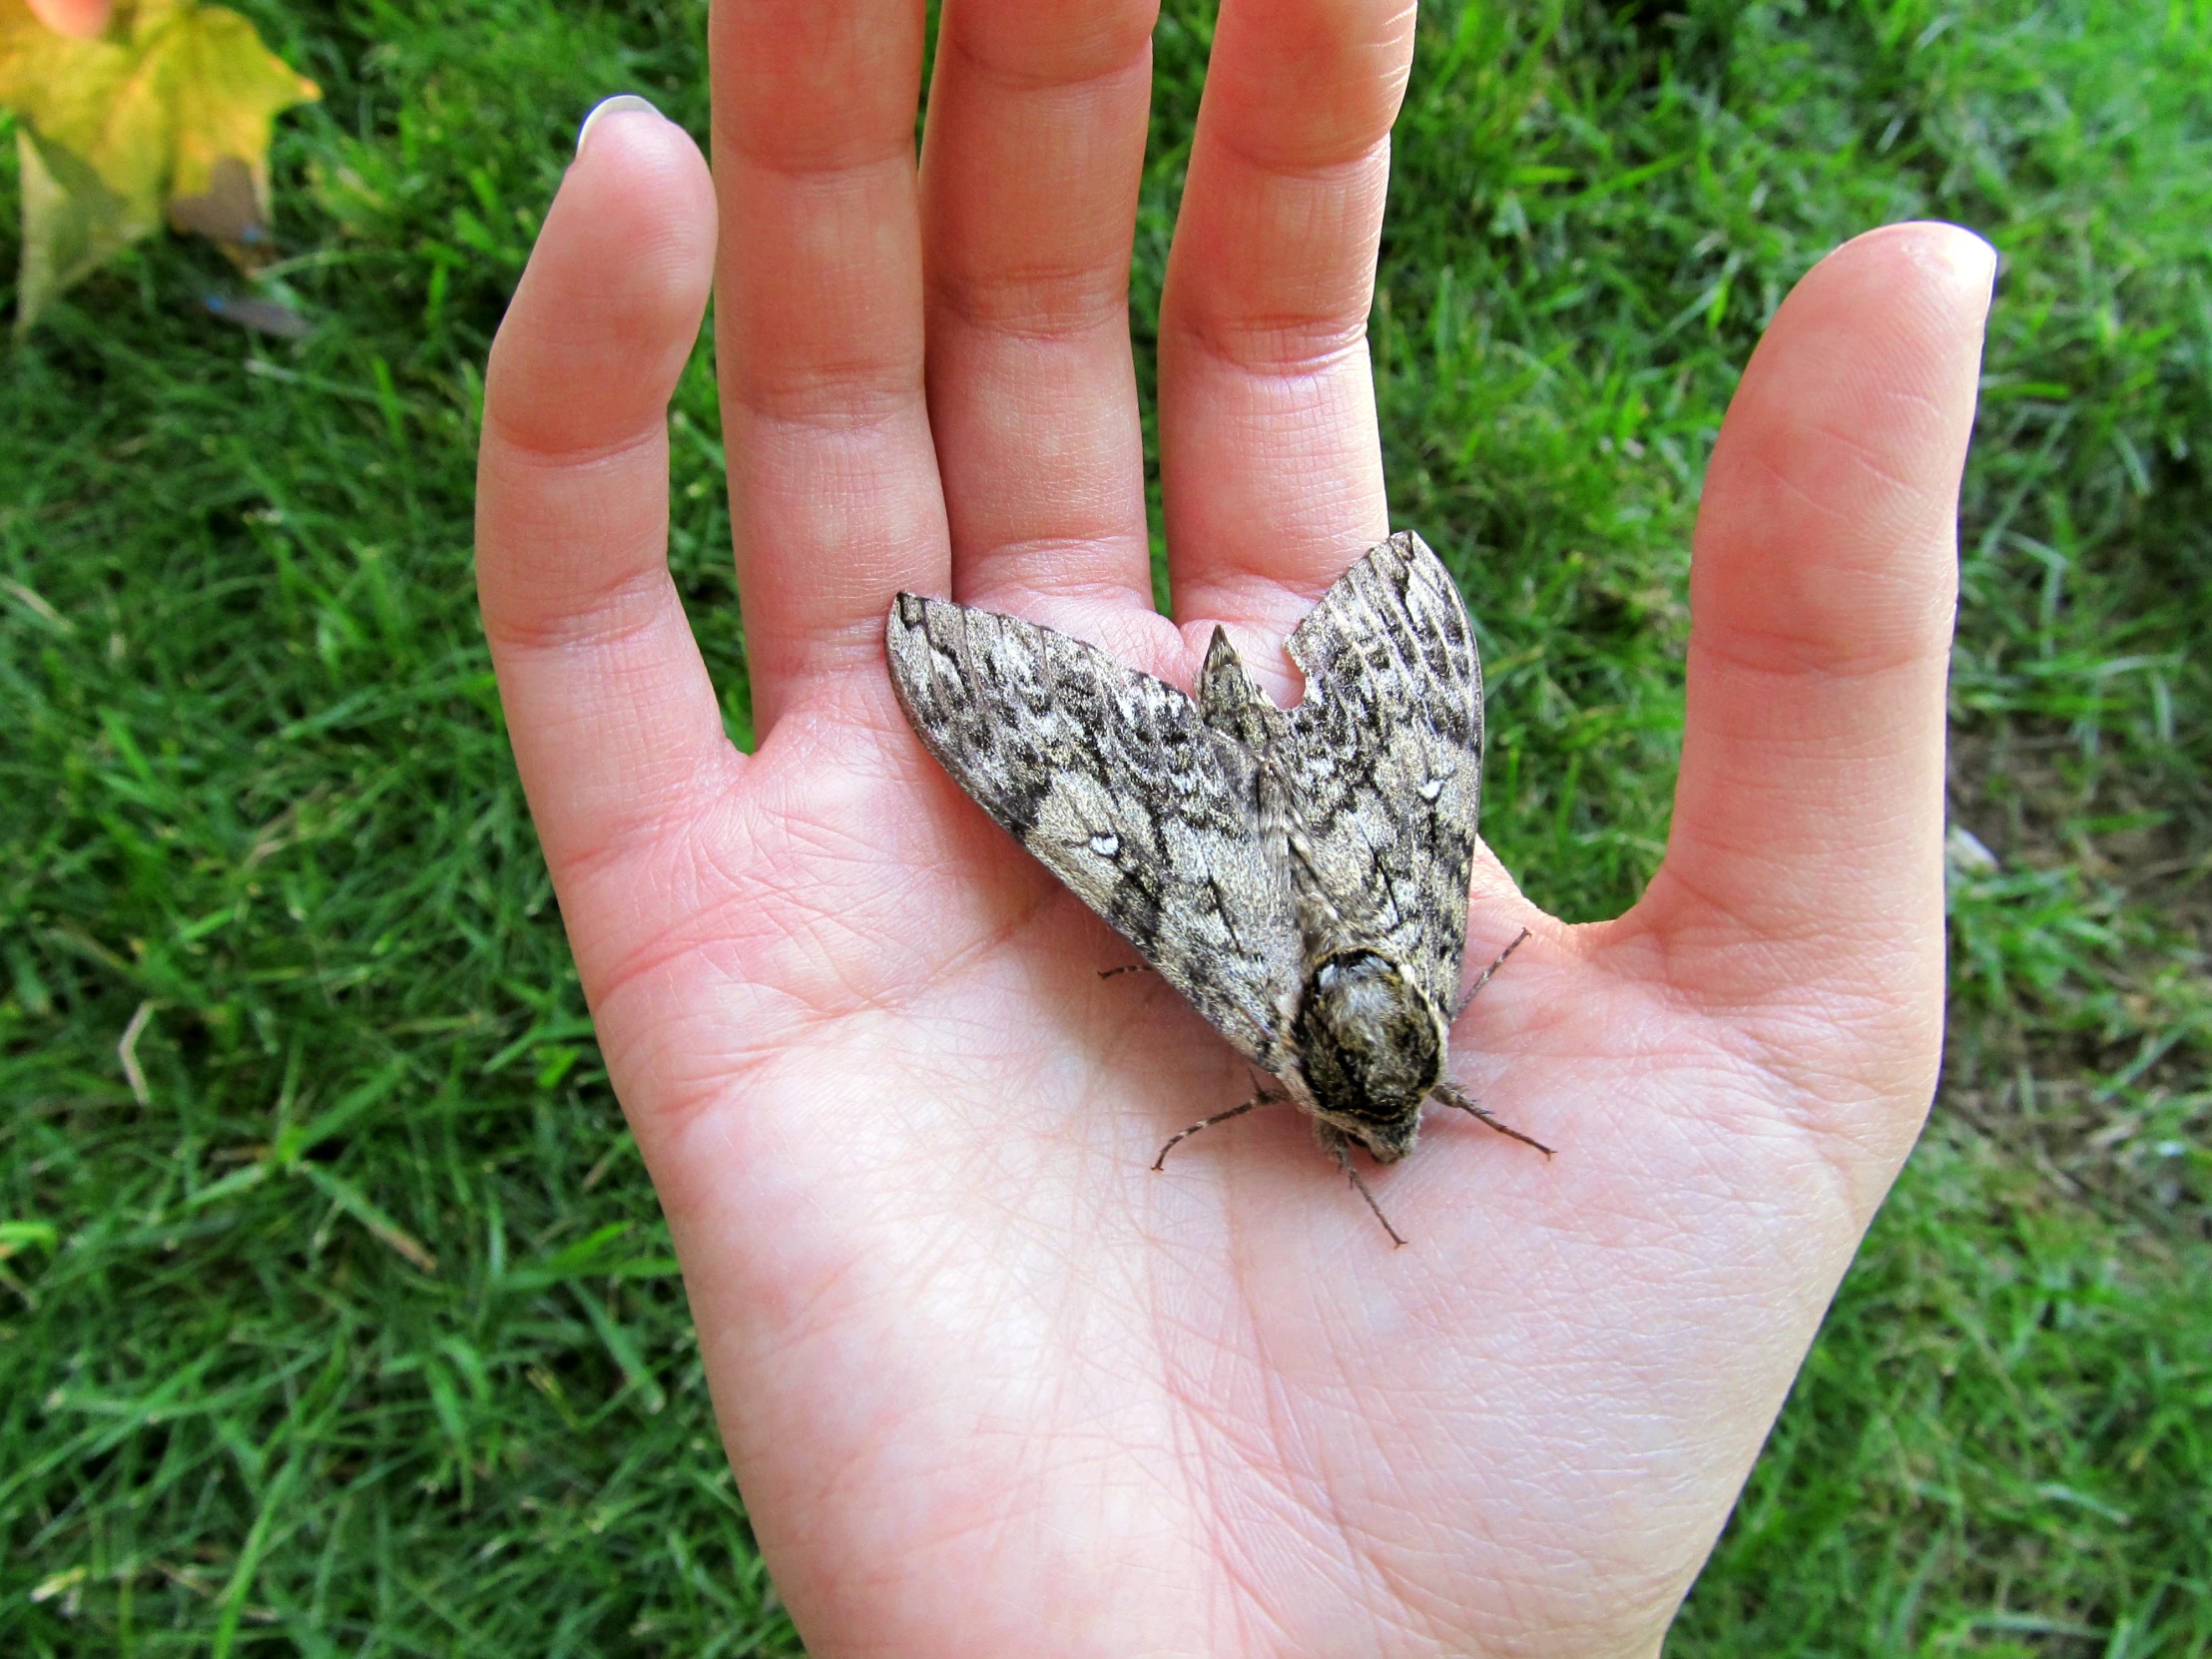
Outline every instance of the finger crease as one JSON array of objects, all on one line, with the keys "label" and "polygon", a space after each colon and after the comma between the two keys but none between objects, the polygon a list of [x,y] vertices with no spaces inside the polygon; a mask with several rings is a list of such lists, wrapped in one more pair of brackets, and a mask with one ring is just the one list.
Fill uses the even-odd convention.
[{"label": "finger crease", "polygon": [[934,276],[930,283],[930,299],[963,325],[1044,344],[1077,338],[1109,325],[1126,331],[1127,307],[1126,265],[1107,268],[1087,266],[1004,271],[988,275]]},{"label": "finger crease", "polygon": [[731,391],[730,400],[749,415],[769,425],[796,429],[804,433],[858,434],[886,430],[903,418],[911,418],[923,404],[924,392],[919,374],[893,385],[885,380],[870,381],[859,371],[841,372],[826,369],[810,374],[793,374],[772,385],[758,381],[748,386],[741,375]]},{"label": "finger crease", "polygon": [[596,585],[564,589],[561,607],[540,621],[526,621],[485,606],[484,623],[487,640],[495,647],[537,654],[599,650],[628,643],[664,618],[670,603],[681,604],[666,564],[656,563]]},{"label": "finger crease", "polygon": [[[962,551],[962,563],[975,571],[1013,570],[1020,592],[1048,592],[1056,598],[1073,601],[1093,600],[1118,604],[1129,598],[1131,581],[1094,575],[1101,567],[1122,568],[1141,550],[1150,551],[1146,538],[1103,531],[1091,536],[1017,537]],[[962,591],[972,596],[977,589],[965,583]],[[1144,588],[1149,598],[1149,580]]]},{"label": "finger crease", "polygon": [[1948,656],[1948,639],[1884,647],[1848,647],[1833,634],[1748,628],[1736,623],[1728,629],[1726,643],[1717,639],[1693,642],[1693,654],[1715,669],[1756,682],[1773,682],[1789,689],[1834,685],[1846,687],[1923,665],[1935,658]]},{"label": "finger crease", "polygon": [[1366,362],[1368,339],[1365,316],[1353,321],[1344,317],[1293,314],[1276,316],[1212,317],[1181,316],[1171,329],[1206,357],[1243,372],[1275,379],[1320,378],[1355,356]]},{"label": "finger crease", "polygon": [[949,49],[958,60],[999,89],[1016,93],[1054,92],[1080,89],[1126,75],[1145,61],[1151,49],[1150,30],[1134,35],[1130,43],[1113,42],[1108,61],[1070,70],[1020,68],[984,55],[964,31],[951,31],[940,41],[940,49]]},{"label": "finger crease", "polygon": [[[740,166],[752,168],[783,182],[811,186],[893,167],[909,173],[915,168],[915,151],[910,127],[884,135],[847,135],[805,158],[796,151],[784,153],[743,136],[733,125],[719,125],[716,132],[717,156],[730,155]],[[779,122],[772,130],[790,129],[798,124]]]},{"label": "finger crease", "polygon": [[1268,179],[1289,184],[1314,185],[1340,191],[1363,182],[1366,174],[1379,165],[1387,168],[1388,127],[1379,137],[1363,139],[1340,153],[1324,153],[1307,157],[1295,157],[1287,152],[1274,156],[1240,139],[1229,129],[1218,127],[1206,135],[1206,143],[1219,148],[1225,158]]},{"label": "finger crease", "polygon": [[614,440],[597,443],[580,442],[571,444],[546,442],[525,436],[517,423],[489,412],[487,399],[486,433],[526,466],[545,471],[589,470],[627,461],[643,451],[657,451],[667,440],[666,418],[655,419]]}]

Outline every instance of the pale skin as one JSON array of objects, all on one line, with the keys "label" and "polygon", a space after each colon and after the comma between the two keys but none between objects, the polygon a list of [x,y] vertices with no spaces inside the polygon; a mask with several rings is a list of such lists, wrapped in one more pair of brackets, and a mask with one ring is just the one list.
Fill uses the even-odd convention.
[{"label": "pale skin", "polygon": [[57,32],[80,38],[95,38],[106,28],[111,12],[111,0],[28,0],[30,11],[44,24]]},{"label": "pale skin", "polygon": [[[907,0],[726,0],[713,13],[715,166],[651,111],[610,112],[567,175],[492,355],[478,507],[482,605],[516,751],[613,1080],[671,1221],[727,1449],[770,1566],[816,1655],[1647,1655],[1657,1652],[1932,1097],[1940,1030],[1942,751],[1957,496],[1993,264],[1982,242],[1943,225],[1891,226],[1844,246],[1803,279],[1749,363],[1712,462],[1695,537],[1687,731],[1667,856],[1641,902],[1614,922],[1566,927],[1484,857],[1471,895],[1470,976],[1524,925],[1534,934],[1454,1026],[1450,1077],[1557,1158],[1438,1111],[1413,1157],[1367,1177],[1410,1246],[1394,1251],[1294,1111],[1276,1105],[1208,1130],[1150,1168],[1169,1134],[1252,1093],[1247,1067],[1154,976],[1098,977],[1131,953],[961,795],[905,728],[885,680],[882,616],[901,587],[1023,614],[1187,687],[1218,620],[1282,701],[1298,694],[1279,642],[1339,571],[1389,529],[1365,336],[1392,118],[1411,52],[1411,7],[1396,0],[1225,0],[1161,317],[1160,430],[1176,619],[1153,611],[1125,290],[1149,87],[1149,4],[948,0],[924,154],[912,156],[922,9]],[[732,747],[665,563],[668,399],[712,283],[757,754]]]}]

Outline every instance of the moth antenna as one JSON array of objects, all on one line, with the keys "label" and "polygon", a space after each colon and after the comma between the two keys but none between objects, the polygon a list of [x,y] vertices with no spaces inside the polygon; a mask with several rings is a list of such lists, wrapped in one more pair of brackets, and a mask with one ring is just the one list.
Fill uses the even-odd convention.
[{"label": "moth antenna", "polygon": [[1548,1158],[1554,1156],[1554,1149],[1507,1125],[1487,1110],[1474,1103],[1453,1085],[1442,1082],[1432,1092],[1432,1097],[1447,1105],[1465,1112],[1479,1120],[1495,1131],[1532,1147],[1541,1152]]},{"label": "moth antenna", "polygon": [[1153,971],[1151,963],[1139,962],[1096,971],[1100,979],[1105,980],[1124,974],[1145,971]]},{"label": "moth antenna", "polygon": [[1339,1144],[1334,1148],[1339,1164],[1347,1175],[1353,1188],[1359,1193],[1392,1242],[1394,1248],[1403,1248],[1407,1241],[1394,1230],[1373,1194],[1358,1172],[1345,1145]]},{"label": "moth antenna", "polygon": [[1529,928],[1523,927],[1515,938],[1507,944],[1483,971],[1451,1010],[1450,1020],[1454,1022],[1507,959],[1531,936]]}]

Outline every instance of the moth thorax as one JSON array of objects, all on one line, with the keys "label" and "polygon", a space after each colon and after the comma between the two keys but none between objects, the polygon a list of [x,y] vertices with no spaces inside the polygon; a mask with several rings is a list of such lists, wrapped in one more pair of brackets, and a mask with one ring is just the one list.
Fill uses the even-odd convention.
[{"label": "moth thorax", "polygon": [[1442,1061],[1440,1022],[1429,1001],[1397,963],[1371,950],[1349,950],[1325,958],[1308,976],[1292,1028],[1302,1075],[1324,1117],[1363,1139],[1379,1158],[1388,1161],[1409,1149],[1422,1101],[1439,1080]]}]

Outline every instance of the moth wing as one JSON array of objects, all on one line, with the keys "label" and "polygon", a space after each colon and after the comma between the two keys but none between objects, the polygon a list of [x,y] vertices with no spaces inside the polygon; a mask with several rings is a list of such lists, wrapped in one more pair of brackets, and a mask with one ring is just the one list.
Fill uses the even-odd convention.
[{"label": "moth wing", "polygon": [[1381,946],[1403,963],[1440,1008],[1457,1002],[1478,812],[1483,723],[1479,662],[1464,604],[1447,570],[1417,535],[1405,530],[1375,546],[1337,581],[1291,636],[1287,648],[1306,676],[1305,700],[1289,715],[1290,734],[1279,752],[1322,881],[1349,914],[1361,909]]},{"label": "moth wing", "polygon": [[1244,745],[1204,724],[1190,696],[1065,635],[1005,616],[902,593],[889,610],[885,644],[894,692],[918,738],[961,788],[1088,905],[1113,926],[1240,1051],[1273,1074],[1291,1063],[1283,1041],[1302,969],[1281,832],[1264,833],[1257,785],[1260,762]]}]

